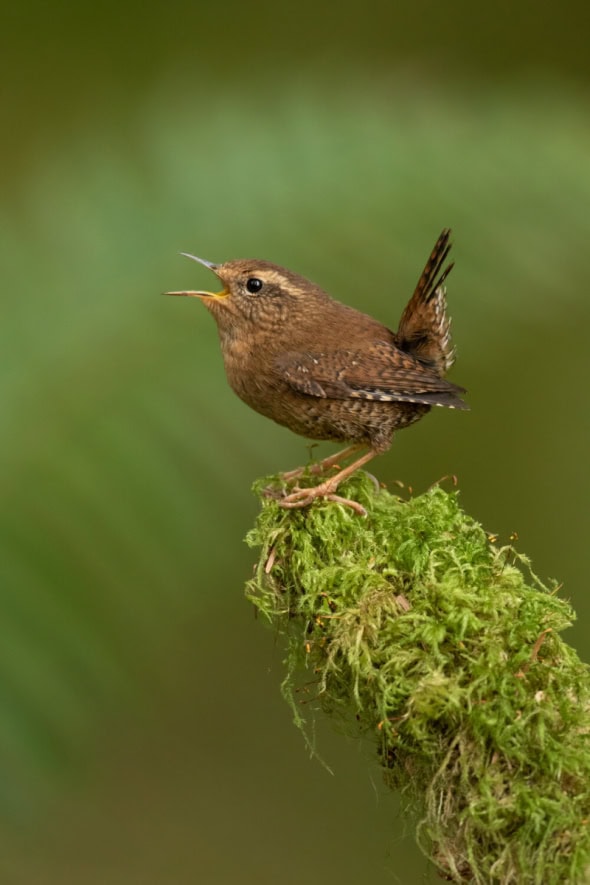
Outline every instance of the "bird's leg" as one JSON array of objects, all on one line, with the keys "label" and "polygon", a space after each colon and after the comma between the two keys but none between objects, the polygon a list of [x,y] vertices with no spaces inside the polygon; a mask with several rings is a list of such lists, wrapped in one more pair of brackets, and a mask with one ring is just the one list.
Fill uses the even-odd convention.
[{"label": "bird's leg", "polygon": [[301,467],[281,474],[281,479],[286,482],[290,482],[295,479],[297,479],[306,473],[314,475],[325,473],[327,470],[352,456],[356,452],[365,447],[364,444],[353,444],[338,452],[310,466]]},{"label": "bird's leg", "polygon": [[349,506],[361,515],[366,515],[366,510],[358,502],[338,496],[335,493],[339,485],[353,473],[371,460],[379,453],[372,448],[351,464],[317,486],[303,489],[297,489],[280,500],[280,506],[287,508],[301,508],[309,505],[317,498],[322,498]]}]

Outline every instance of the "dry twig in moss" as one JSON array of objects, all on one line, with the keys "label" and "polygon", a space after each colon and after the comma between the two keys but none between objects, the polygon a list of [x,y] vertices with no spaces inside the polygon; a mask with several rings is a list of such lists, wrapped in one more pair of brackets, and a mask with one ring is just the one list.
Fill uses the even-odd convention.
[{"label": "dry twig in moss", "polygon": [[366,520],[335,504],[317,504],[302,511],[286,511],[261,494],[268,479],[255,486],[263,508],[247,542],[262,549],[257,571],[246,592],[257,608],[287,636],[287,673],[283,686],[298,725],[305,726],[295,691],[313,673],[320,707],[375,737],[387,784],[403,793],[416,813],[418,842],[446,878],[455,882],[549,885],[584,882],[590,859],[590,681],[588,669],[559,635],[575,617],[568,603],[534,577],[527,559],[509,546],[497,548],[479,525],[461,510],[457,496],[438,487],[407,501],[375,488],[368,476],[357,473],[346,485],[345,495],[360,500],[369,513]]}]

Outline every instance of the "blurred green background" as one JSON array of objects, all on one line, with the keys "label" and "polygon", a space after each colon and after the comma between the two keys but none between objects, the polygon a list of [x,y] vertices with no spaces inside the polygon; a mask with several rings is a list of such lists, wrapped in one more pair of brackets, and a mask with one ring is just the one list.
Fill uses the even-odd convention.
[{"label": "blurred green background", "polygon": [[589,357],[590,127],[586,5],[515,2],[314,4],[113,3],[73,5],[32,1],[2,9],[0,33],[2,101],[0,252],[3,275],[0,590],[0,882],[5,883],[155,883],[412,883],[435,878],[413,844],[411,823],[382,785],[372,749],[318,724],[318,745],[335,776],[309,757],[279,693],[281,649],[271,631],[255,621],[242,592],[254,558],[241,541],[257,513],[249,487],[255,478],[305,461],[307,443],[246,409],[225,383],[214,325],[199,303],[161,298],[166,289],[210,286],[209,274],[177,256],[184,249],[216,261],[253,255],[284,264],[318,281],[331,293],[394,326],[440,229],[454,228],[456,267],[448,284],[459,358],[451,378],[470,389],[471,414],[437,411],[400,436],[374,469],[385,483],[400,479],[421,491],[444,474],[458,474],[464,507],[504,540],[516,530],[539,575],[558,577],[580,616],[567,638],[589,659],[588,543]]}]

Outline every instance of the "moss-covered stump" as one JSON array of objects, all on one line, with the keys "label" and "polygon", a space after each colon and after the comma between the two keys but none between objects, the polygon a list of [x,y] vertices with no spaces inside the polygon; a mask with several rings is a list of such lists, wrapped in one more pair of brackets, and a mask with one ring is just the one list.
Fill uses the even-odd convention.
[{"label": "moss-covered stump", "polygon": [[485,883],[585,883],[590,859],[590,679],[588,669],[558,634],[574,620],[571,606],[530,572],[528,561],[510,546],[496,547],[479,524],[461,510],[456,493],[437,487],[409,501],[379,490],[366,474],[356,474],[340,492],[362,502],[368,512],[366,519],[334,503],[317,503],[303,510],[284,510],[261,493],[269,479],[255,485],[263,507],[247,543],[261,549],[259,565],[246,593],[255,605],[287,638],[285,693],[292,704],[298,724],[302,724],[299,684],[330,714],[349,719],[352,730],[374,736],[387,783],[402,793],[416,814],[418,842],[448,881]]}]

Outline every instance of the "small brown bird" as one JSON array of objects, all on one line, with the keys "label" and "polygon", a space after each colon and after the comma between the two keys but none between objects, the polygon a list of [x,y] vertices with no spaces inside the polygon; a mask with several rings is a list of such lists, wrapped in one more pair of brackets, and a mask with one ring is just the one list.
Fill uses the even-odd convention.
[{"label": "small brown bird", "polygon": [[[391,446],[394,432],[420,419],[434,405],[460,409],[469,408],[459,396],[466,390],[443,379],[455,358],[443,284],[453,265],[442,268],[450,250],[450,230],[442,231],[395,332],[363,313],[334,300],[317,285],[278,265],[259,259],[232,260],[218,265],[185,253],[180,253],[213,270],[223,285],[221,292],[179,291],[166,294],[200,297],[217,323],[227,378],[235,393],[253,409],[303,436],[316,440],[335,440],[353,443],[346,450],[315,465],[312,472],[320,474],[362,449],[369,448],[362,456],[313,488],[296,488],[280,499],[283,507],[303,507],[319,497],[344,503],[364,514],[363,507],[336,494],[338,485],[354,471]],[[284,475],[285,480],[294,481],[305,471],[301,469]]]}]

